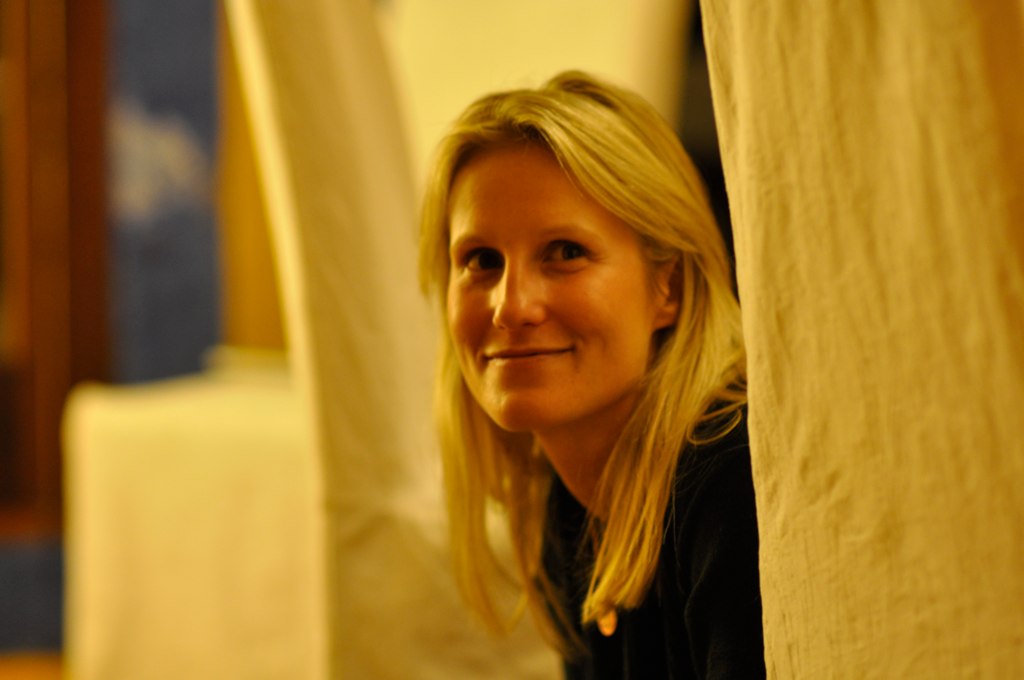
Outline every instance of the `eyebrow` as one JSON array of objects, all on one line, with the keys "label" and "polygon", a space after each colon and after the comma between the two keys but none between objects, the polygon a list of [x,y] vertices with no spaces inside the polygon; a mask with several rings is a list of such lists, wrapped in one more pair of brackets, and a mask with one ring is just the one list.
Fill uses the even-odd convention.
[{"label": "eyebrow", "polygon": [[481,241],[483,240],[473,234],[464,235],[452,240],[449,233],[449,245],[448,250],[449,254],[454,253],[462,248],[467,244],[471,244],[475,241]]},{"label": "eyebrow", "polygon": [[[560,236],[566,234],[583,234],[592,235],[595,230],[588,229],[576,223],[570,222],[560,223],[544,226],[537,229],[535,234],[540,240]],[[457,244],[467,240],[481,238],[480,234],[489,230],[486,227],[478,230],[473,229],[451,241],[451,230],[449,227],[449,237],[451,245]]]}]

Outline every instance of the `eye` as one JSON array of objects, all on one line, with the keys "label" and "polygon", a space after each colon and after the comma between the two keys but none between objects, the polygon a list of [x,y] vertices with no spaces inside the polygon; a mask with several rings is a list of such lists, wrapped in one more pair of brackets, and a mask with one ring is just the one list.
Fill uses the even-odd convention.
[{"label": "eye", "polygon": [[587,250],[581,245],[576,242],[561,240],[551,243],[551,249],[556,260],[567,261],[581,258],[587,256]]},{"label": "eye", "polygon": [[496,250],[489,248],[477,248],[470,251],[466,256],[464,260],[464,266],[471,270],[480,271],[499,269],[503,266],[504,262],[502,255]]}]

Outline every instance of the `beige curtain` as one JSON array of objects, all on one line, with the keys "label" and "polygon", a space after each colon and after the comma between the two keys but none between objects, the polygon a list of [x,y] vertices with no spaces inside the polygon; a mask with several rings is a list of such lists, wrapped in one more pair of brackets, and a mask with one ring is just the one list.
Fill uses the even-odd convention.
[{"label": "beige curtain", "polygon": [[806,3],[793,0],[751,3],[705,0],[703,8],[714,98],[736,238],[739,284],[750,357],[750,415],[760,530],[766,652],[770,676],[780,678],[1024,678],[1024,417],[1024,165],[1024,3],[956,0]]}]

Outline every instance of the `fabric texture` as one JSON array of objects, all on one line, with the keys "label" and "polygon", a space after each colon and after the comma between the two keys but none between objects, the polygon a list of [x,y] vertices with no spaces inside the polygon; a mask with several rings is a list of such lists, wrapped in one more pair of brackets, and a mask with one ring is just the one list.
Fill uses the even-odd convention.
[{"label": "fabric texture", "polygon": [[702,5],[713,97],[734,228],[740,297],[748,352],[751,453],[758,508],[766,652],[769,676],[781,678],[1024,678],[1024,423],[1018,412],[1024,400],[1024,102],[1024,4],[957,1],[808,3],[792,0],[758,3],[705,0]]},{"label": "fabric texture", "polygon": [[[638,609],[618,612],[616,630],[607,638],[592,624],[574,629],[585,643],[586,653],[564,665],[567,680],[588,680],[632,678],[669,679],[719,679],[754,680],[765,675],[758,575],[758,540],[745,420],[720,441],[685,451],[681,457],[657,572],[648,596]],[[592,553],[585,533],[587,513],[557,478],[553,485],[549,513],[549,539],[545,547],[546,569],[568,599],[568,614],[578,622],[588,583]]]}]

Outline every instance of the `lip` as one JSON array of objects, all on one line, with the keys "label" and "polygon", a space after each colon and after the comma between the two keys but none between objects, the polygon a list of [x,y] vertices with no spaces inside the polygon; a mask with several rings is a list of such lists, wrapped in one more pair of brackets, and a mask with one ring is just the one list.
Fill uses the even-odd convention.
[{"label": "lip", "polygon": [[536,358],[559,355],[570,352],[571,348],[565,347],[549,348],[527,347],[520,348],[508,348],[485,351],[484,356],[485,360],[489,361],[496,360],[512,360]]}]

